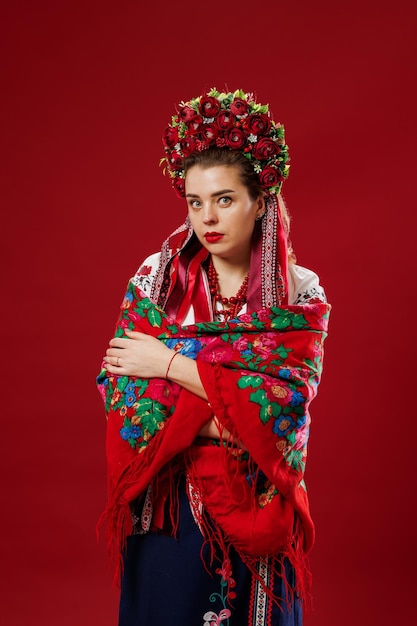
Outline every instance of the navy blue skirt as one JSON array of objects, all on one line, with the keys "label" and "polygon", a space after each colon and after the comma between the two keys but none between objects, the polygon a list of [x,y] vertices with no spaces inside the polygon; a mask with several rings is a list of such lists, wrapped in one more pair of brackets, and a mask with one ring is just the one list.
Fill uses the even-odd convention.
[{"label": "navy blue skirt", "polygon": [[[264,593],[261,586],[232,548],[230,555],[232,575],[236,585],[228,587],[221,569],[222,564],[215,559],[210,565],[210,547],[205,545],[202,552],[203,537],[192,515],[184,484],[180,487],[180,504],[179,527],[176,537],[156,533],[136,534],[128,537],[121,591],[119,626],[302,626],[302,609],[296,595],[289,610],[285,602],[281,609]],[[280,576],[275,576],[273,583],[275,595],[285,599],[285,586]],[[294,578],[290,565],[286,564],[286,577],[293,586]],[[264,580],[272,575],[266,564]]]}]

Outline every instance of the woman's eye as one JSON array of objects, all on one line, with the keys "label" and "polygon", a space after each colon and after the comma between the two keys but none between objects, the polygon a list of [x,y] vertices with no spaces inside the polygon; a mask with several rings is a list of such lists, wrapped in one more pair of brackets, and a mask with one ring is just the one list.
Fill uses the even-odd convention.
[{"label": "woman's eye", "polygon": [[227,206],[231,203],[232,199],[230,197],[226,196],[219,198],[219,204],[222,206]]},{"label": "woman's eye", "polygon": [[197,200],[191,200],[189,204],[191,208],[195,209],[199,209],[201,206],[201,202]]}]

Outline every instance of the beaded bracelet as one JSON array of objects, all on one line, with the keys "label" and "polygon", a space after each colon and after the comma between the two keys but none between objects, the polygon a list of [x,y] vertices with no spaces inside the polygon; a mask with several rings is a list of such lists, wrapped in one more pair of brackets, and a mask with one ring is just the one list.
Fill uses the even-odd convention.
[{"label": "beaded bracelet", "polygon": [[174,352],[174,353],[170,359],[169,363],[168,364],[165,376],[165,378],[168,378],[168,373],[172,363],[173,359],[179,354],[178,352]]}]

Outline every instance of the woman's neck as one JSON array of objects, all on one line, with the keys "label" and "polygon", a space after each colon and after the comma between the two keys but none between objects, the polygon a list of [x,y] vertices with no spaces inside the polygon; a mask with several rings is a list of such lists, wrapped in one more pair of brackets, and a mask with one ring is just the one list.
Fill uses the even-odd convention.
[{"label": "woman's neck", "polygon": [[217,274],[219,290],[222,296],[228,298],[235,295],[241,286],[249,271],[250,259],[239,262],[232,262],[226,259],[216,256],[212,256],[211,261]]}]

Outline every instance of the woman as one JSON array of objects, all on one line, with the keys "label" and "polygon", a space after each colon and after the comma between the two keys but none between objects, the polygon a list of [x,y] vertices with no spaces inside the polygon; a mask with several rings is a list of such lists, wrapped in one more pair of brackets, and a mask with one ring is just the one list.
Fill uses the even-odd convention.
[{"label": "woman", "polygon": [[200,624],[298,626],[302,624],[302,605],[310,590],[306,555],[315,538],[303,479],[309,424],[308,405],[315,394],[321,370],[322,345],[329,311],[315,273],[296,265],[287,244],[289,218],[279,190],[288,172],[288,154],[282,126],[272,121],[268,107],[242,91],[224,93],[213,90],[182,105],[164,134],[165,160],[175,191],[187,200],[188,219],[163,244],[161,253],[148,257],[128,286],[115,334],[109,345],[98,381],[108,415],[109,504],[107,510],[109,544],[116,556],[123,547],[123,570],[119,625]]}]

